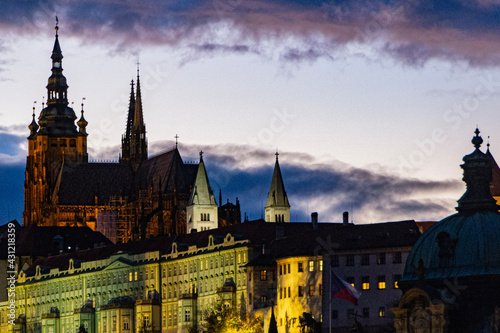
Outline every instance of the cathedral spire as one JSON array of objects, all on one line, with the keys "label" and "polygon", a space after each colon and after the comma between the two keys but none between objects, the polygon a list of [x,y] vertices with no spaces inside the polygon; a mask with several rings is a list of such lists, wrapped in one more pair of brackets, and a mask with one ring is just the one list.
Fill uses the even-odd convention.
[{"label": "cathedral spire", "polygon": [[59,29],[57,16],[55,30],[56,32],[54,45],[51,57],[52,61],[52,74],[48,82],[47,88],[48,92],[48,96],[47,105],[54,104],[61,104],[68,105],[67,92],[68,86],[66,82],[66,79],[62,73],[63,72],[62,65],[62,61],[63,57],[58,37],[58,31]]},{"label": "cathedral spire", "polygon": [[285,189],[283,180],[279,164],[279,153],[277,152],[275,153],[276,159],[275,166],[271,183],[271,185],[266,203],[265,210],[265,218],[266,222],[290,222],[290,206],[287,195]]},{"label": "cathedral spire", "polygon": [[58,20],[56,17],[55,35],[55,39],[51,57],[52,61],[51,75],[48,80],[47,88],[47,102],[40,115],[39,120],[39,124],[40,128],[39,133],[53,135],[73,135],[78,133],[75,124],[76,116],[74,110],[69,106],[67,93],[68,87],[65,76],[63,74],[62,61],[63,57],[59,41],[58,31],[59,29]]},{"label": "cathedral spire", "polygon": [[136,93],[135,106],[134,119],[133,123],[135,128],[140,128],[138,127],[144,126],[143,116],[142,103],[141,93],[140,82],[139,68],[139,64],[136,65],[138,65],[137,70],[137,82]]},{"label": "cathedral spire", "polygon": [[146,132],[143,116],[139,69],[139,66],[137,69],[137,76],[135,96],[134,95],[134,84],[132,80],[127,122],[125,135],[122,138],[122,156],[120,160],[122,162],[130,163],[135,170],[137,170],[141,162],[148,159]]}]

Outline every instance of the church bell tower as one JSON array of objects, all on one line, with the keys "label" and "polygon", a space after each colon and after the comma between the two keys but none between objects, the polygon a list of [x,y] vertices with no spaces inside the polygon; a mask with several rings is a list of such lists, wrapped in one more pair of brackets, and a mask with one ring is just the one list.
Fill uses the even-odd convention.
[{"label": "church bell tower", "polygon": [[88,163],[86,126],[88,124],[83,115],[83,102],[82,104],[81,119],[77,122],[79,129],[75,124],[76,116],[74,110],[69,106],[67,93],[68,87],[65,76],[63,74],[62,61],[63,57],[58,37],[59,24],[55,26],[55,41],[51,57],[52,61],[51,75],[48,80],[47,89],[47,102],[40,114],[37,125],[35,118],[35,108],[33,108],[32,121],[29,126],[30,132],[28,139],[28,153],[25,176],[25,191],[23,221],[25,225],[35,223],[39,225],[54,225],[52,215],[53,194],[63,163]]}]

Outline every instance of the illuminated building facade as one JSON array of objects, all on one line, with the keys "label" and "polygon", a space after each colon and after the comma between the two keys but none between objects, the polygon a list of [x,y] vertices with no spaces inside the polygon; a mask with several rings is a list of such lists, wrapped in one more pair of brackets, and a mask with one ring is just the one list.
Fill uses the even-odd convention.
[{"label": "illuminated building facade", "polygon": [[[360,290],[363,274],[370,275],[371,282],[384,272],[387,276],[400,273],[400,264],[392,265],[390,254],[394,253],[407,251],[419,236],[415,222],[407,221],[367,225],[344,225],[340,223],[266,223],[262,219],[225,227],[182,235],[157,237],[146,240],[106,246],[40,259],[19,275],[16,288],[16,325],[7,325],[8,302],[0,303],[1,332],[43,332],[62,333],[75,332],[82,324],[90,332],[138,332],[142,329],[153,332],[186,332],[194,324],[203,325],[206,312],[220,301],[238,310],[241,317],[258,317],[267,330],[273,301],[279,332],[300,332],[300,321],[305,312],[311,314],[319,325],[326,325],[324,318],[327,314],[329,301],[325,295],[329,289],[325,286],[330,258],[324,244],[338,244],[332,252],[339,256],[335,272],[344,279],[353,274],[356,287]],[[360,308],[370,307],[372,315],[358,320],[364,324],[381,322],[374,309],[386,304],[394,290],[390,277],[385,288],[371,284],[360,300]],[[335,299],[332,305],[339,314],[334,327],[345,329],[353,320],[346,314],[353,306],[346,301]],[[372,257],[371,266],[358,267],[357,258],[353,267],[345,261],[348,256],[360,257],[368,252]],[[374,257],[386,250],[388,263],[377,264]],[[346,235],[362,235],[360,241],[353,241]],[[390,318],[383,318],[383,322],[390,322]],[[385,234],[390,229],[390,238]]]}]

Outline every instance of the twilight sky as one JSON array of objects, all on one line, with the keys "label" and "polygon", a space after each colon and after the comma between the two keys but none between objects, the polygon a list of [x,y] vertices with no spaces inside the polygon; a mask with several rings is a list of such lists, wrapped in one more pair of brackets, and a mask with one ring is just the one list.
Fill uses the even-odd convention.
[{"label": "twilight sky", "polygon": [[20,1],[9,0],[0,2],[0,225],[14,218],[22,221],[24,172],[28,131],[34,100],[38,118],[50,72],[56,12],[59,17],[64,73],[70,86],[68,94],[78,115],[83,96],[91,159],[118,160],[120,138],[125,128],[130,80],[136,77],[136,61],[140,61],[143,105],[151,155],[172,148],[174,135],[179,134],[180,152],[186,161],[197,159],[199,149],[203,151],[213,191],[234,202],[236,195],[251,219],[260,218],[269,187],[276,149],[280,150],[280,162],[290,202],[292,222],[308,220],[311,212],[318,211],[320,221],[340,221],[343,210],[351,211],[354,222],[363,223],[404,219],[438,220],[452,213],[465,188],[461,180],[460,158],[474,150],[470,142],[477,123],[493,154],[500,154],[500,123],[497,109],[500,104],[500,4],[494,0],[360,0],[354,1],[242,0],[147,0],[143,1],[93,0],[58,0]]}]

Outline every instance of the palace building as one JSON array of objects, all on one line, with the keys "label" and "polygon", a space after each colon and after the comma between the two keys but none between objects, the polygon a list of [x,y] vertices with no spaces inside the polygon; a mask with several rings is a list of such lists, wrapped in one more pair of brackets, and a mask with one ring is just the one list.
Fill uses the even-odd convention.
[{"label": "palace building", "polygon": [[[220,222],[224,225],[230,222],[219,221],[217,204],[209,184],[208,177],[201,153],[199,164],[185,164],[176,146],[173,150],[148,158],[146,130],[143,114],[139,71],[135,85],[132,80],[126,130],[122,138],[122,145],[119,163],[89,163],[87,149],[87,122],[84,117],[83,102],[80,119],[75,123],[76,118],[75,112],[68,104],[68,85],[63,73],[62,56],[57,27],[52,54],[52,74],[49,78],[47,88],[48,99],[36,123],[35,109],[28,139],[29,147],[26,167],[23,224],[43,226],[87,226],[94,230],[100,231],[113,242],[125,242],[131,239],[142,239],[152,236],[181,234],[196,229],[202,230],[216,228]],[[232,212],[230,223],[240,223],[234,217],[240,217],[240,212]]]}]

